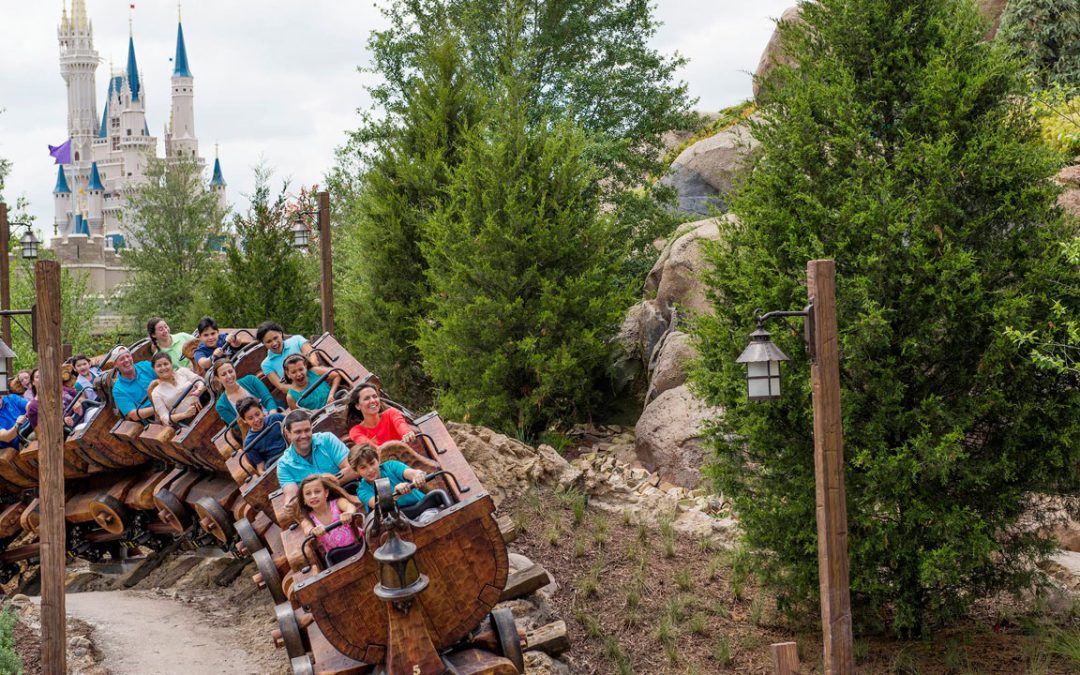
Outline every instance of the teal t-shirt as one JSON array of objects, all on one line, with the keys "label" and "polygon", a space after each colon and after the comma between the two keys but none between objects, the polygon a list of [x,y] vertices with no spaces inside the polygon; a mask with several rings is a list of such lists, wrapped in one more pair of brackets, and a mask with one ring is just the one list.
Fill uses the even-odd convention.
[{"label": "teal t-shirt", "polygon": [[[404,472],[410,468],[405,464],[397,460],[388,460],[380,465],[380,478],[388,478],[391,482],[391,488],[402,482],[408,482],[404,476]],[[375,498],[375,485],[364,478],[358,482],[357,493],[366,511],[370,510],[368,506],[369,500]],[[398,507],[406,507],[421,501],[426,494],[420,490],[415,488],[410,492],[397,498]]]},{"label": "teal t-shirt", "polygon": [[329,382],[325,379],[316,386],[315,383],[320,377],[310,370],[307,372],[308,386],[302,390],[290,388],[287,395],[297,403],[298,407],[313,410],[318,410],[326,406],[330,388]]},{"label": "teal t-shirt", "polygon": [[[264,383],[254,375],[245,375],[237,380],[237,383],[251,395],[259,399],[265,411],[276,410],[279,406]],[[215,408],[223,422],[227,425],[231,425],[237,418],[236,408],[223,391],[218,397]]]},{"label": "teal t-shirt", "polygon": [[312,448],[309,457],[301,457],[291,444],[277,462],[278,483],[282,486],[290,483],[299,484],[309,475],[320,473],[337,474],[341,464],[348,456],[348,449],[340,439],[328,432],[315,432],[312,438]]},{"label": "teal t-shirt", "polygon": [[114,402],[121,415],[125,418],[131,411],[136,409],[146,397],[148,386],[158,378],[150,361],[135,362],[136,378],[128,379],[119,375],[113,385],[112,392]]}]

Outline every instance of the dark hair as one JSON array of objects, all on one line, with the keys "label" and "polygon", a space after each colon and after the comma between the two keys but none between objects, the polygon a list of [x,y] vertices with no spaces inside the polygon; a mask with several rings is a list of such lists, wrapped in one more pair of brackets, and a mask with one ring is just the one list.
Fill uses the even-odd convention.
[{"label": "dark hair", "polygon": [[283,361],[282,371],[283,375],[282,380],[287,383],[291,383],[291,382],[287,375],[287,369],[292,363],[301,362],[306,364],[306,357],[302,354],[292,354]]},{"label": "dark hair", "polygon": [[158,323],[159,323],[165,320],[160,317],[151,317],[147,323],[147,332],[151,342],[155,350],[159,349],[156,339],[154,336],[155,329]]},{"label": "dark hair", "polygon": [[356,407],[359,400],[361,391],[369,388],[375,390],[377,394],[380,394],[379,390],[375,385],[370,382],[362,382],[351,390],[349,396],[344,418],[345,424],[350,427],[363,422],[363,413],[357,410]]},{"label": "dark hair", "polygon": [[164,359],[168,359],[172,364],[172,359],[171,355],[166,352],[162,351],[158,351],[152,355],[150,361],[152,366],[156,366],[157,362]]},{"label": "dark hair", "polygon": [[35,367],[30,370],[30,384],[27,386],[32,395],[36,398],[37,394],[36,389],[34,385],[34,376],[38,373],[39,369],[38,367]]},{"label": "dark hair", "polygon": [[349,451],[347,458],[348,465],[355,470],[359,466],[368,464],[373,461],[378,461],[378,452],[374,445],[366,442],[355,446]]},{"label": "dark hair", "polygon": [[302,480],[299,486],[299,497],[291,505],[289,516],[298,523],[309,516],[311,509],[304,503],[303,494],[303,488],[306,484],[317,481],[321,482],[324,488],[334,499],[339,498],[349,499],[349,495],[339,484],[336,477],[330,474],[322,474],[316,473],[308,476]]},{"label": "dark hair", "polygon": [[196,333],[197,335],[201,335],[205,330],[211,328],[218,329],[218,325],[212,317],[204,316],[198,323]]},{"label": "dark hair", "polygon": [[256,406],[261,406],[260,401],[253,396],[248,396],[243,398],[235,405],[238,417],[243,419],[247,411]]},{"label": "dark hair", "polygon": [[312,417],[310,412],[305,409],[298,408],[288,413],[282,423],[282,428],[289,433],[293,424],[303,421],[310,421]]},{"label": "dark hair", "polygon": [[275,331],[281,333],[284,337],[284,330],[281,325],[273,321],[268,320],[261,323],[258,327],[256,333],[256,340],[261,343],[267,333]]},{"label": "dark hair", "polygon": [[77,363],[82,360],[85,360],[89,362],[93,365],[93,361],[86,354],[79,353],[74,356],[71,360],[72,365],[78,364]]}]

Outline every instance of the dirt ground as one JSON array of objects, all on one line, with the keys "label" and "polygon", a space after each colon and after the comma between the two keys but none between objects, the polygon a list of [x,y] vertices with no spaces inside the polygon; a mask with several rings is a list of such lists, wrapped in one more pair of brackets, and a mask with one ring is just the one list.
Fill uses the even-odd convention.
[{"label": "dirt ground", "polygon": [[[662,522],[655,528],[585,507],[581,495],[559,495],[545,487],[503,504],[501,510],[511,512],[521,534],[513,546],[549,571],[561,587],[550,599],[557,614],[566,620],[573,645],[567,658],[576,673],[772,673],[770,643],[796,640],[803,673],[821,672],[821,639],[811,616],[806,628],[796,628],[776,610],[774,600],[756,584],[748,558],[679,536]],[[1025,603],[1006,599],[978,606],[972,618],[920,641],[900,641],[888,636],[860,638],[855,641],[856,666],[860,673],[1080,673],[1080,606],[1071,598],[1035,598]]]}]

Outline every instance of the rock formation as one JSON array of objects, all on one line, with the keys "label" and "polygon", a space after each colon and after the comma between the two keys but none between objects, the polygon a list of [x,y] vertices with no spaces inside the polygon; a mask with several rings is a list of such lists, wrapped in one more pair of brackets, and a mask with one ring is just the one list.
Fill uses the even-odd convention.
[{"label": "rock formation", "polygon": [[731,190],[748,151],[756,144],[744,125],[734,125],[691,145],[681,152],[661,180],[662,184],[674,188],[678,196],[678,210],[706,216],[714,209],[726,210],[725,197]]},{"label": "rock formation", "polygon": [[1080,217],[1080,164],[1075,164],[1065,168],[1057,174],[1056,181],[1063,187],[1063,191],[1059,198],[1058,203],[1069,215]]}]

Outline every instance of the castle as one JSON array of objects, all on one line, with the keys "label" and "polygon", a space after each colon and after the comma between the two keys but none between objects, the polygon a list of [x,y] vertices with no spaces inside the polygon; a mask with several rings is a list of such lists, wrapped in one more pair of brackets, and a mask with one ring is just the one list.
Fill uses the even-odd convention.
[{"label": "castle", "polygon": [[[54,190],[55,234],[51,244],[64,266],[85,273],[92,289],[100,294],[122,283],[127,276],[117,252],[127,245],[120,225],[128,194],[144,179],[149,158],[157,156],[157,137],[151,135],[146,117],[146,94],[136,60],[133,33],[129,32],[126,68],[109,73],[105,105],[98,116],[95,73],[101,60],[94,47],[92,22],[88,19],[84,0],[73,0],[69,17],[65,0],[58,31],[61,74],[67,86],[68,129],[71,142],[70,163],[60,164]],[[201,170],[206,162],[200,155],[194,120],[194,80],[188,62],[182,24],[178,16],[174,69],[171,79],[172,104],[169,121],[164,130],[165,158],[194,158]],[[225,187],[219,160],[215,157],[210,186],[224,207]]]}]

